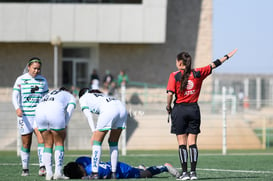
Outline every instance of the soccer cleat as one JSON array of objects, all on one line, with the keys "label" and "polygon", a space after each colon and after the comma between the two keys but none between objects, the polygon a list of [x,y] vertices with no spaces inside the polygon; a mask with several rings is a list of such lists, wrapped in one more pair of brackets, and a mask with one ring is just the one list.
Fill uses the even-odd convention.
[{"label": "soccer cleat", "polygon": [[167,167],[165,168],[167,168],[169,173],[173,176],[177,178],[179,178],[180,174],[177,169],[175,169],[170,163],[166,163],[163,165]]},{"label": "soccer cleat", "polygon": [[54,175],[53,179],[56,180],[67,180],[70,178],[63,175],[59,174],[54,174]]},{"label": "soccer cleat", "polygon": [[197,180],[197,178],[198,180],[197,175],[195,171],[191,171],[190,174],[190,179],[193,180]]},{"label": "soccer cleat", "polygon": [[45,176],[46,174],[46,170],[45,166],[41,166],[39,169],[39,173],[38,171],[39,176]]},{"label": "soccer cleat", "polygon": [[111,172],[111,179],[117,179],[116,176],[116,172]]},{"label": "soccer cleat", "polygon": [[187,172],[183,172],[181,176],[175,180],[190,180],[190,177],[188,173]]},{"label": "soccer cleat", "polygon": [[22,176],[29,176],[29,169],[23,169],[21,175]]},{"label": "soccer cleat", "polygon": [[92,173],[92,174],[88,176],[82,177],[83,180],[98,180],[99,178],[99,177],[98,173]]},{"label": "soccer cleat", "polygon": [[45,180],[53,180],[53,175],[51,174],[46,173]]}]

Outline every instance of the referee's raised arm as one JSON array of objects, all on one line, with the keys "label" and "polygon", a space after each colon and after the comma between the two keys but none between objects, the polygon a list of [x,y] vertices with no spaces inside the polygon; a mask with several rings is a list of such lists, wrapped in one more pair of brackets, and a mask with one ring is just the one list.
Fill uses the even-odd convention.
[{"label": "referee's raised arm", "polygon": [[237,51],[238,49],[237,48],[235,49],[222,57],[222,58],[216,60],[210,64],[212,68],[213,69],[219,66],[234,55]]}]

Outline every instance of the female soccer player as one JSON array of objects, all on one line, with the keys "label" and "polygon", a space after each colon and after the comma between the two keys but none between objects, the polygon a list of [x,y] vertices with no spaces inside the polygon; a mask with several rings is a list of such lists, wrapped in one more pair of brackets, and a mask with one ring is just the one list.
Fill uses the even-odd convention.
[{"label": "female soccer player", "polygon": [[[155,175],[165,172],[169,172],[172,176],[177,177],[179,176],[179,172],[172,165],[168,163],[163,164],[165,165],[157,166],[152,166],[148,168],[136,168],[127,164],[122,162],[118,162],[117,165],[116,179],[139,178],[150,178]],[[64,167],[64,174],[71,179],[88,179],[92,178],[89,176],[91,173],[92,165],[90,157],[83,157],[85,156],[77,158],[75,162],[70,162],[66,165]],[[109,162],[100,162],[99,164],[98,175],[98,179],[107,179],[111,178],[111,163]]]},{"label": "female soccer player", "polygon": [[42,160],[42,155],[44,147],[44,143],[41,134],[36,127],[35,116],[35,109],[40,100],[48,91],[48,84],[46,78],[40,75],[41,67],[42,63],[40,59],[36,57],[32,57],[28,62],[26,69],[26,73],[25,73],[17,78],[13,87],[12,98],[12,102],[14,107],[16,111],[18,126],[21,136],[22,141],[21,154],[20,152],[22,164],[22,176],[29,176],[29,165],[30,151],[32,140],[32,135],[33,131],[36,134],[38,142],[38,147],[39,167],[40,165],[39,173],[40,177],[45,175],[45,167]]},{"label": "female soccer player", "polygon": [[[90,127],[93,133],[92,138],[92,176],[94,179],[98,177],[98,171],[101,154],[101,145],[107,132],[110,131],[110,135],[108,141],[110,149],[110,153],[112,174],[112,178],[115,178],[116,169],[118,160],[118,144],[119,138],[123,129],[125,129],[126,122],[127,118],[127,112],[125,106],[121,102],[112,97],[107,96],[102,93],[98,90],[90,90],[87,88],[82,88],[79,93],[79,102],[82,110],[88,121]],[[92,114],[91,113],[99,114],[96,129],[93,122]]]},{"label": "female soccer player", "polygon": [[[36,109],[36,116],[37,126],[43,137],[45,144],[43,158],[45,165],[47,173],[46,174],[46,180],[52,180],[52,178],[57,179],[65,179],[62,173],[62,169],[64,156],[64,143],[66,130],[65,129],[69,121],[76,106],[76,101],[74,96],[66,89],[64,87],[51,91],[42,98]],[[55,159],[55,172],[53,177],[52,165],[52,161],[53,145],[55,145],[55,149],[54,153]]]},{"label": "female soccer player", "polygon": [[[198,133],[200,133],[200,122],[201,124],[200,112],[198,104],[199,93],[200,93],[202,83],[205,78],[212,73],[212,69],[213,69],[219,66],[225,61],[231,57],[236,53],[237,49],[235,49],[220,59],[216,60],[210,64],[204,67],[192,69],[191,65],[192,61],[191,56],[186,52],[182,52],[177,55],[176,62],[177,71],[170,74],[168,83],[167,88],[167,104],[166,109],[169,115],[171,113],[172,122],[171,133],[176,135],[179,147],[179,155],[180,161],[182,168],[182,174],[179,179],[182,180],[193,180],[197,179],[196,171],[196,167],[198,156],[198,151],[196,142]],[[187,163],[188,157],[187,144],[189,147],[189,153],[191,165],[190,175],[187,171]],[[171,105],[172,105],[173,95],[175,95],[175,99],[173,109]]]}]

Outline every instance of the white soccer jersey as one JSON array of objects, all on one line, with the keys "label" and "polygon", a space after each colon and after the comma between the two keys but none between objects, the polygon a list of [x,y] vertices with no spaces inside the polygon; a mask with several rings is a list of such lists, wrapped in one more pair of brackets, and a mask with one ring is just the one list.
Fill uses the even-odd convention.
[{"label": "white soccer jersey", "polygon": [[83,95],[79,100],[81,107],[82,110],[87,108],[88,109],[93,113],[98,114],[100,114],[101,110],[101,107],[112,101],[116,100],[115,98],[104,95],[106,94],[100,93],[87,93]]},{"label": "white soccer jersey", "polygon": [[48,85],[47,81],[43,76],[39,75],[33,78],[29,73],[27,73],[18,77],[13,87],[13,96],[12,101],[15,108],[16,109],[21,108],[22,112],[23,112],[23,116],[27,116],[34,117],[35,115],[35,108],[39,102],[42,97],[48,92]]},{"label": "white soccer jersey", "polygon": [[[125,128],[127,117],[127,112],[125,106],[118,100],[112,97],[106,96],[105,94],[99,93],[84,93],[86,94],[82,95],[79,101],[81,108],[87,119],[90,127],[92,131],[96,130],[100,130],[123,129]],[[99,114],[99,115],[96,127],[96,129],[94,125],[91,113]]]},{"label": "white soccer jersey", "polygon": [[58,130],[60,129],[64,129],[71,117],[72,113],[76,106],[76,100],[74,96],[70,93],[69,92],[57,89],[58,90],[55,90],[51,91],[42,98],[36,109],[36,118],[38,129],[41,131],[51,129]]}]

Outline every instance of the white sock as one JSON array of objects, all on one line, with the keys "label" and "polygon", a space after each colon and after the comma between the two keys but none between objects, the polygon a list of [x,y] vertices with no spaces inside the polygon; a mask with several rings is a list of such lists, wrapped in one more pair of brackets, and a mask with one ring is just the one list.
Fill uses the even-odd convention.
[{"label": "white sock", "polygon": [[20,156],[21,154],[22,169],[28,169],[29,167],[30,150],[23,147],[21,147]]},{"label": "white sock", "polygon": [[55,146],[55,175],[62,175],[63,160],[64,158],[64,146]]},{"label": "white sock", "polygon": [[101,155],[101,142],[95,141],[93,141],[92,152],[92,172],[98,173],[99,164]]},{"label": "white sock", "polygon": [[48,148],[46,147],[44,148],[43,159],[46,169],[47,175],[53,175],[52,168],[52,148]]},{"label": "white sock", "polygon": [[39,164],[40,167],[45,165],[43,162],[43,158],[44,148],[44,144],[38,144],[38,151],[37,149],[38,154]]},{"label": "white sock", "polygon": [[111,170],[112,172],[116,172],[117,165],[118,159],[118,147],[117,142],[109,142],[110,151],[111,165]]}]

